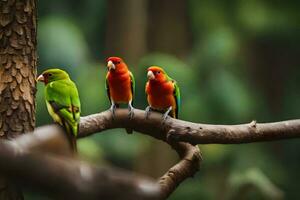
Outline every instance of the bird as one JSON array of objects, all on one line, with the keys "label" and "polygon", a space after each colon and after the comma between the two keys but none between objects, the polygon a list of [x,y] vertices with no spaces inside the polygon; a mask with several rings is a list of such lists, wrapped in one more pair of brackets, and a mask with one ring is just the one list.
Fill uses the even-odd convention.
[{"label": "bird", "polygon": [[59,124],[64,128],[71,147],[76,154],[77,148],[76,138],[78,134],[78,130],[80,118],[81,107],[80,100],[77,88],[74,82],[70,78],[67,72],[60,69],[53,68],[55,69],[48,69],[38,76],[37,81],[45,83],[44,94],[46,103],[49,114],[55,122]]},{"label": "bird", "polygon": [[[106,87],[107,95],[111,104],[110,110],[111,110],[113,118],[115,117],[115,112],[116,108],[120,106],[120,104],[127,104],[128,106],[129,114],[128,114],[130,119],[132,119],[134,115],[134,111],[133,102],[135,91],[135,80],[133,75],[131,71],[129,71],[128,67],[121,57],[110,57],[108,58],[107,59],[107,67],[108,71],[106,75]],[[128,133],[132,133],[132,130],[128,129],[126,129]]]},{"label": "bird", "polygon": [[147,119],[151,110],[162,112],[164,113],[163,118],[163,122],[169,116],[173,118],[178,118],[180,107],[181,102],[180,91],[179,87],[177,83],[174,79],[170,78],[163,68],[156,66],[152,66],[147,69],[147,76],[148,80],[145,87],[145,91],[147,96],[147,100],[149,105],[146,109],[146,117]]}]

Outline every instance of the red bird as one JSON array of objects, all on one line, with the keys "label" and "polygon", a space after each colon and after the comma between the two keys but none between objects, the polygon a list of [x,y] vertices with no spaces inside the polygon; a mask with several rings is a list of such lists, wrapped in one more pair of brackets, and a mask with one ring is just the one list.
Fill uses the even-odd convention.
[{"label": "red bird", "polygon": [[107,63],[108,71],[106,77],[106,88],[108,97],[111,103],[110,111],[111,110],[113,114],[114,117],[116,107],[119,107],[119,104],[128,104],[129,113],[129,117],[132,118],[134,114],[133,110],[134,110],[133,106],[132,106],[135,87],[135,82],[133,74],[130,72],[126,64],[121,58],[117,57],[110,57],[107,59]]},{"label": "red bird", "polygon": [[156,111],[165,112],[163,117],[164,121],[168,115],[174,118],[178,118],[178,116],[180,105],[180,91],[178,86],[175,80],[169,77],[165,71],[161,68],[156,66],[152,66],[148,68],[147,72],[148,81],[145,88],[149,105],[146,109],[146,116],[147,118],[151,109]]}]

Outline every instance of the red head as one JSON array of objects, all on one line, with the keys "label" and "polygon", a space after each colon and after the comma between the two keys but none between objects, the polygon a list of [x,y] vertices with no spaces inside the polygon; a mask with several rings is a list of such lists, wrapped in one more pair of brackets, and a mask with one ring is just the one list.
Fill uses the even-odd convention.
[{"label": "red head", "polygon": [[107,66],[109,71],[114,72],[127,71],[127,66],[123,60],[121,58],[117,57],[109,57],[107,60]]},{"label": "red head", "polygon": [[147,77],[149,81],[165,81],[167,76],[167,75],[163,69],[157,66],[152,66],[147,69],[148,73],[147,71]]}]

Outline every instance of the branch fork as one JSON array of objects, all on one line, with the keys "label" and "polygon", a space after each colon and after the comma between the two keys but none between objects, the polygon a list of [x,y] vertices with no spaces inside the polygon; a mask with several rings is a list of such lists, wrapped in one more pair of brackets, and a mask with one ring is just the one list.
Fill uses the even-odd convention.
[{"label": "branch fork", "polygon": [[[53,191],[57,191],[58,197],[69,197],[73,199],[84,199],[88,195],[90,199],[108,198],[113,199],[166,199],[177,187],[181,183],[189,177],[193,177],[199,169],[202,158],[200,150],[196,144],[228,144],[245,143],[295,138],[300,137],[300,119],[270,123],[257,123],[255,120],[247,124],[233,125],[217,125],[194,123],[176,119],[168,118],[162,124],[162,114],[154,112],[147,118],[143,110],[135,109],[135,114],[133,118],[128,119],[128,109],[116,109],[114,119],[111,112],[107,111],[87,116],[81,118],[78,137],[81,138],[97,133],[102,134],[106,130],[116,128],[129,128],[141,133],[148,135],[168,143],[178,154],[180,158],[179,162],[172,167],[161,177],[156,181],[140,177],[127,172],[125,173],[121,170],[115,170],[99,168],[83,162],[73,157],[62,129],[56,125],[45,126],[37,129],[31,134],[26,134],[10,141],[4,141],[0,143],[0,170],[18,182],[24,183],[24,185],[32,186],[53,195]],[[88,183],[88,188],[81,183]],[[105,178],[105,184],[98,184],[103,182],[103,178]],[[55,177],[49,179],[45,177]]]}]

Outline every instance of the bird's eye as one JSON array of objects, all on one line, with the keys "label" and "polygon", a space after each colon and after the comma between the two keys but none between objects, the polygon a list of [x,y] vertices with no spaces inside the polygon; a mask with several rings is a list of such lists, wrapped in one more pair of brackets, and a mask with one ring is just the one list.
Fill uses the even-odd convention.
[{"label": "bird's eye", "polygon": [[52,76],[52,74],[48,74],[48,76]]},{"label": "bird's eye", "polygon": [[160,71],[158,71],[157,74],[160,74]]},{"label": "bird's eye", "polygon": [[120,61],[117,61],[116,64],[120,64]]}]

